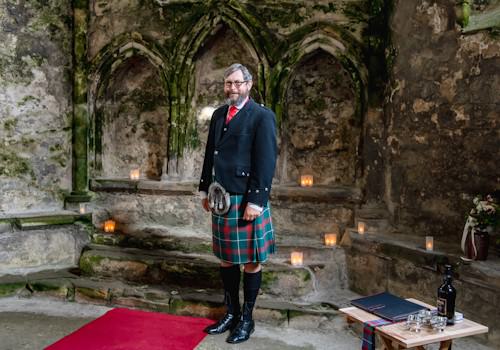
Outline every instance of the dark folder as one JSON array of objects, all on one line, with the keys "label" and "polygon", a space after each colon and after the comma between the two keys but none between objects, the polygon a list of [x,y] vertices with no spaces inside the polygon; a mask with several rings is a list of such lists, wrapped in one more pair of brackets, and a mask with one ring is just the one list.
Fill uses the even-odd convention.
[{"label": "dark folder", "polygon": [[351,304],[361,309],[393,322],[401,321],[406,319],[408,315],[419,312],[417,311],[428,309],[421,305],[411,302],[387,292],[377,294],[357,299],[351,301]]}]

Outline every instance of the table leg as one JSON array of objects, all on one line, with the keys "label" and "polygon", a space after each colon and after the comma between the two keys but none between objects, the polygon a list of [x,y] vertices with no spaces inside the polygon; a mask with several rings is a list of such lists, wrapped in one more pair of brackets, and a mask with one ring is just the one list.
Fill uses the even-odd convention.
[{"label": "table leg", "polygon": [[452,346],[452,341],[451,339],[449,340],[441,341],[440,345],[439,350],[451,350]]},{"label": "table leg", "polygon": [[381,339],[382,339],[384,347],[382,348],[385,350],[396,350],[398,349],[393,346],[392,340],[389,339],[379,334]]}]

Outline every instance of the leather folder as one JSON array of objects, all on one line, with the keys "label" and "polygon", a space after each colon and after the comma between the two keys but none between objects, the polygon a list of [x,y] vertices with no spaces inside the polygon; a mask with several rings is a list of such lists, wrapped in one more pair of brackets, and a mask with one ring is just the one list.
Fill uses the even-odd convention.
[{"label": "leather folder", "polygon": [[426,310],[427,308],[421,305],[409,301],[387,292],[377,294],[357,299],[351,301],[352,305],[383,318],[393,322],[401,321],[406,319],[408,315],[416,313],[421,310]]}]

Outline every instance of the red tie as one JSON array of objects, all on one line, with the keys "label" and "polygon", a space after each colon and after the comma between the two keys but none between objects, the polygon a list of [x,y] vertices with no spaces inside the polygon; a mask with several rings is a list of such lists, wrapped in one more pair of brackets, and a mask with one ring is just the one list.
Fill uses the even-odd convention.
[{"label": "red tie", "polygon": [[238,111],[237,107],[233,105],[232,104],[229,108],[229,112],[227,116],[226,123],[227,124],[228,124]]}]

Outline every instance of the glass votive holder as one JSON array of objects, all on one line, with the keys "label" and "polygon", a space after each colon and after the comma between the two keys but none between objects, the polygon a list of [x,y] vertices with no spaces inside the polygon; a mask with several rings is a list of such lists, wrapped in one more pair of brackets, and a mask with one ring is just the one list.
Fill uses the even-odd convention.
[{"label": "glass votive holder", "polygon": [[426,251],[433,251],[434,245],[434,241],[433,236],[426,236],[425,239],[425,245]]},{"label": "glass votive holder", "polygon": [[359,221],[357,225],[357,228],[358,234],[362,235],[364,234],[366,230],[366,226],[365,222]]},{"label": "glass votive holder", "polygon": [[81,214],[85,214],[86,212],[86,203],[79,203],[79,213]]}]

